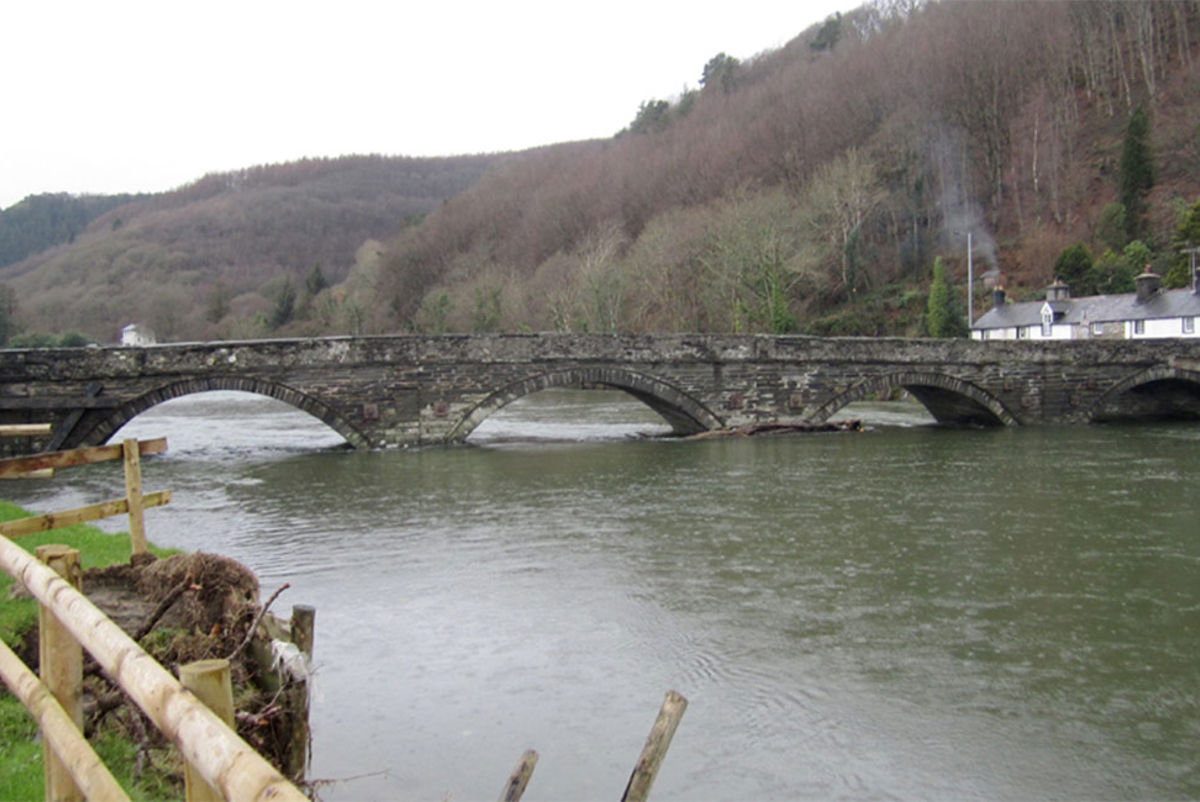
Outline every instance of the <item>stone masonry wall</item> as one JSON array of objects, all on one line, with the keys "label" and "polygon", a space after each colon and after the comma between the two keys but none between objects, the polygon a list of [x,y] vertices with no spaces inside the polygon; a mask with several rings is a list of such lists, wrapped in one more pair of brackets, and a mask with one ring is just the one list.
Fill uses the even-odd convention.
[{"label": "stone masonry wall", "polygon": [[462,439],[490,413],[518,397],[547,387],[577,384],[623,388],[658,409],[681,432],[767,420],[827,419],[848,402],[904,386],[944,416],[1005,424],[1078,423],[1090,420],[1095,409],[1132,387],[1158,380],[1200,390],[1200,340],[1029,342],[740,335],[539,335],[393,336],[178,344],[143,347],[17,350],[0,351],[0,422],[50,421],[56,429],[49,441],[15,443],[17,449],[102,443],[135,415],[169,398],[209,389],[236,389],[273,396],[315,415],[360,447],[415,445]]}]

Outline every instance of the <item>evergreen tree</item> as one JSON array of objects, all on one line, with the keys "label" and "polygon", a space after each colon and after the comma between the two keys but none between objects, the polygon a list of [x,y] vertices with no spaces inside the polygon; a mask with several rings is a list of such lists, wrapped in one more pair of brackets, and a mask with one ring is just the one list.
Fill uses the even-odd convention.
[{"label": "evergreen tree", "polygon": [[17,303],[15,291],[7,285],[0,283],[0,347],[7,345],[12,337],[18,333],[18,327],[15,320],[15,316]]},{"label": "evergreen tree", "polygon": [[1067,284],[1073,296],[1080,297],[1095,294],[1096,290],[1093,279],[1092,271],[1094,263],[1093,255],[1084,243],[1080,242],[1065,249],[1060,254],[1053,265],[1054,277],[1061,280]]},{"label": "evergreen tree", "polygon": [[295,310],[297,294],[290,278],[287,278],[280,290],[268,321],[269,328],[273,330],[278,329],[292,320]]},{"label": "evergreen tree", "polygon": [[1125,209],[1125,227],[1128,240],[1143,238],[1145,224],[1146,196],[1155,183],[1155,168],[1149,137],[1149,117],[1142,107],[1138,107],[1130,117],[1125,136],[1120,165],[1119,200]]},{"label": "evergreen tree", "polygon": [[721,52],[709,60],[704,66],[700,83],[704,89],[719,88],[723,93],[727,94],[732,91],[736,84],[737,78],[737,73],[740,63],[738,59]]},{"label": "evergreen tree", "polygon": [[305,290],[310,297],[314,297],[324,289],[328,287],[328,282],[323,273],[320,263],[318,261],[307,275],[305,279]]},{"label": "evergreen tree", "polygon": [[953,290],[940,257],[934,261],[933,276],[927,306],[925,321],[927,336],[945,338],[968,336],[969,327],[958,310],[954,298]]},{"label": "evergreen tree", "polygon": [[1200,262],[1193,254],[1186,252],[1190,249],[1200,247],[1200,201],[1196,202],[1180,224],[1172,238],[1173,254],[1171,258],[1171,266],[1163,283],[1165,288],[1182,288],[1190,286],[1192,281],[1191,272],[1193,261]]},{"label": "evergreen tree", "polygon": [[841,36],[841,29],[842,17],[840,12],[826,19],[809,45],[810,49],[816,51],[833,50]]}]

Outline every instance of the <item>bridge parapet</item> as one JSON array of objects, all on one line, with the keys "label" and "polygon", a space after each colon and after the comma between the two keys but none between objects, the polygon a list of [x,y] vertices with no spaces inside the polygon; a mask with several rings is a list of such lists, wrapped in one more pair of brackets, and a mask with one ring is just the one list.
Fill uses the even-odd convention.
[{"label": "bridge parapet", "polygon": [[[1200,340],[1032,342],[700,334],[634,335],[566,334],[484,335],[409,335],[167,344],[154,346],[0,351],[0,423],[51,421],[56,449],[103,443],[132,417],[165,400],[208,389],[242,390],[278,398],[323,420],[356,447],[390,447],[461,441],[489,414],[522,396],[549,387],[584,384],[622,389],[658,410],[680,433],[771,420],[828,419],[848,403],[899,388],[910,391],[941,421],[996,424],[1083,423],[1092,420],[1164,416],[1200,418]],[[47,445],[28,441],[26,449]]]}]

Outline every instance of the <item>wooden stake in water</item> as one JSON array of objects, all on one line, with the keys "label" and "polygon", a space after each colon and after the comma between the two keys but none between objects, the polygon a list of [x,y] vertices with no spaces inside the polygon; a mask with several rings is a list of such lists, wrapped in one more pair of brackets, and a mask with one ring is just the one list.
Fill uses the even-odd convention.
[{"label": "wooden stake in water", "polygon": [[[302,782],[306,777],[309,754],[310,737],[309,724],[309,703],[310,697],[309,680],[300,681],[294,679],[294,684],[285,695],[284,704],[291,721],[290,739],[287,748],[284,771],[287,777],[296,782]],[[314,638],[315,608],[307,605],[294,605],[291,620],[291,637],[293,643],[311,666]]]},{"label": "wooden stake in water", "polygon": [[530,749],[523,754],[516,768],[506,784],[500,798],[500,802],[519,802],[528,784],[538,759],[538,753],[534,750]]},{"label": "wooden stake in water", "polygon": [[634,769],[622,798],[622,802],[644,802],[667,751],[674,734],[687,707],[687,699],[671,689],[667,694],[657,719],[653,726],[637,764]]}]

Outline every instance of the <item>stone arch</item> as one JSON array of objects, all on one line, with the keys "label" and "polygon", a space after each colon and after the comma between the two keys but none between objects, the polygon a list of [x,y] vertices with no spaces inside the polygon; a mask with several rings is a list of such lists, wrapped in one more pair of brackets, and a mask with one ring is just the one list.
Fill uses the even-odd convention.
[{"label": "stone arch", "polygon": [[938,422],[995,426],[1018,425],[1018,421],[998,399],[971,383],[943,374],[917,372],[902,372],[862,380],[823,404],[806,417],[813,421],[822,422],[850,403],[899,388],[907,390],[923,404]]},{"label": "stone arch", "polygon": [[651,407],[663,417],[677,434],[690,434],[722,427],[724,422],[704,405],[691,396],[663,381],[635,372],[619,368],[579,367],[535,375],[509,385],[493,393],[473,408],[464,416],[447,437],[450,442],[461,442],[485,419],[508,404],[524,396],[551,388],[589,386],[600,386],[624,391]]},{"label": "stone arch", "polygon": [[1200,420],[1200,372],[1164,364],[1141,371],[1126,377],[1104,392],[1087,411],[1085,419],[1090,422],[1121,420],[1185,419]]},{"label": "stone arch", "polygon": [[246,392],[277,399],[311,415],[329,426],[356,448],[370,448],[370,443],[366,437],[340,417],[336,411],[324,402],[285,385],[248,377],[218,377],[188,379],[168,384],[125,402],[93,427],[80,441],[86,445],[101,445],[123,426],[139,414],[163,402],[194,393],[222,390]]}]

